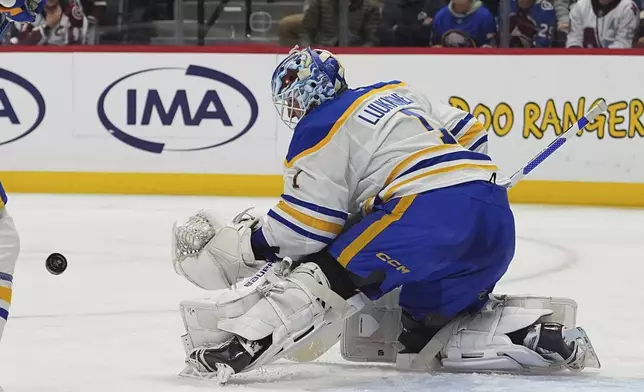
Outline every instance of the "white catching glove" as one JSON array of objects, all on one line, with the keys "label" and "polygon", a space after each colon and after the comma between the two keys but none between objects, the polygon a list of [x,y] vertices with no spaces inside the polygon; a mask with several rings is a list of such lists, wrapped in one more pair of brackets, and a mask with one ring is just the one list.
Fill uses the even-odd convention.
[{"label": "white catching glove", "polygon": [[175,222],[173,226],[172,251],[173,266],[176,272],[197,286],[209,290],[216,290],[230,287],[240,280],[251,276],[263,266],[266,262],[255,260],[250,241],[253,228],[257,228],[260,220],[249,214],[247,210],[238,215],[231,224],[223,224],[214,211],[210,210],[202,210],[192,216],[184,223]]}]

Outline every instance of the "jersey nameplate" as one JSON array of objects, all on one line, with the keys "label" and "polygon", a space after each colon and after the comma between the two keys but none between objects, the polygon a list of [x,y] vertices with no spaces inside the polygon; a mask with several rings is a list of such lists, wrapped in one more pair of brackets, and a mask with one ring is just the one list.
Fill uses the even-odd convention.
[{"label": "jersey nameplate", "polygon": [[414,101],[407,97],[396,93],[385,95],[373,100],[358,114],[358,118],[372,125],[376,125],[385,115],[394,109],[414,103]]}]

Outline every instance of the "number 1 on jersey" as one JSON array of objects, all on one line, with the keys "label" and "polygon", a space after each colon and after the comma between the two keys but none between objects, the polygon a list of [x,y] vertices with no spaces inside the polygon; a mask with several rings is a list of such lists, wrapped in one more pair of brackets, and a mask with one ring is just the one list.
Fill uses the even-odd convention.
[{"label": "number 1 on jersey", "polygon": [[[417,118],[421,123],[428,131],[432,131],[437,130],[432,127],[427,121],[424,117],[414,112],[404,108],[401,112],[407,115],[409,115]],[[441,136],[438,138],[445,144],[458,144],[458,143],[451,133],[444,128],[437,129],[441,132]]]}]

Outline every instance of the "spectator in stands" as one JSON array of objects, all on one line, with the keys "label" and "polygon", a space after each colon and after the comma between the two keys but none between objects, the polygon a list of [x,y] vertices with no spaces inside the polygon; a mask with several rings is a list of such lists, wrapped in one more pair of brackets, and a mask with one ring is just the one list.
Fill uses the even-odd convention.
[{"label": "spectator in stands", "polygon": [[303,13],[289,15],[281,19],[278,26],[278,30],[279,44],[282,46],[292,47],[300,42],[300,38],[304,32],[302,24],[304,18],[304,14],[309,6],[308,0],[305,0],[303,7]]},{"label": "spectator in stands", "polygon": [[379,28],[379,40],[381,46],[427,46],[430,44],[432,23],[434,17],[439,10],[445,6],[444,0],[386,0],[382,14],[382,22]]},{"label": "spectator in stands", "polygon": [[[304,31],[300,40],[300,45],[305,47],[313,45],[324,46],[339,46],[339,16],[337,0],[309,0],[309,6],[305,11],[302,23]],[[377,31],[380,21],[380,10],[375,0],[349,0],[348,21],[349,36],[348,41],[348,46],[372,46],[377,44]]]},{"label": "spectator in stands", "polygon": [[23,23],[19,24],[16,23],[13,31],[10,36],[9,41],[12,44],[25,45],[60,45],[83,44],[85,43],[88,21],[83,12],[80,4],[74,0],[47,0],[47,3],[42,14],[38,15],[34,24]]},{"label": "spectator in stands", "polygon": [[635,46],[639,48],[644,48],[644,10],[642,10],[641,12],[640,10],[639,23],[638,38],[636,43]]},{"label": "spectator in stands", "polygon": [[551,2],[547,0],[511,0],[510,9],[510,47],[517,48],[550,47],[552,43],[553,36],[556,19],[556,12]]},{"label": "spectator in stands", "polygon": [[432,45],[436,47],[493,47],[496,36],[496,23],[494,17],[490,11],[482,5],[481,0],[451,0],[449,4],[438,12],[433,22],[432,41]]},{"label": "spectator in stands", "polygon": [[557,24],[553,39],[553,46],[558,47],[565,47],[566,37],[569,30],[570,20],[569,15],[571,6],[577,0],[551,0],[553,3],[556,12]]},{"label": "spectator in stands", "polygon": [[87,44],[96,44],[99,42],[98,35],[98,28],[102,22],[106,12],[107,2],[106,0],[81,0],[81,3],[84,13],[87,17],[88,24],[87,39]]},{"label": "spectator in stands", "polygon": [[556,12],[557,24],[557,31],[567,32],[569,28],[570,18],[569,19],[570,8],[574,1],[575,0],[553,0],[553,4]]},{"label": "spectator in stands", "polygon": [[630,0],[580,0],[571,7],[570,16],[570,31],[567,37],[567,47],[601,48],[632,48],[639,21],[639,10],[636,4]]}]

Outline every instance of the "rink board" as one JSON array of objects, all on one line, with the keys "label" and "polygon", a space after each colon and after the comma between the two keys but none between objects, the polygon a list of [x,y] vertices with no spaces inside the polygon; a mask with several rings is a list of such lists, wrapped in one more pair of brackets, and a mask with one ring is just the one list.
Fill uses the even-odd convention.
[{"label": "rink board", "polygon": [[[280,122],[270,100],[270,76],[275,66],[284,55],[265,48],[182,48],[179,53],[162,48],[98,48],[33,50],[4,53],[0,77],[0,179],[9,192],[223,195],[278,196],[281,190],[281,169],[292,131]],[[600,117],[510,192],[513,202],[644,206],[644,139],[644,105],[642,92],[644,74],[622,70],[644,69],[644,51],[604,52],[568,51],[468,51],[398,50],[394,53],[359,49],[340,54],[350,82],[355,86],[386,80],[402,79],[431,98],[473,112],[489,130],[490,153],[506,175],[513,172],[602,97],[609,105],[609,116]],[[34,65],[44,63],[57,72],[55,78]],[[512,82],[504,85],[496,81],[501,78]]]}]

